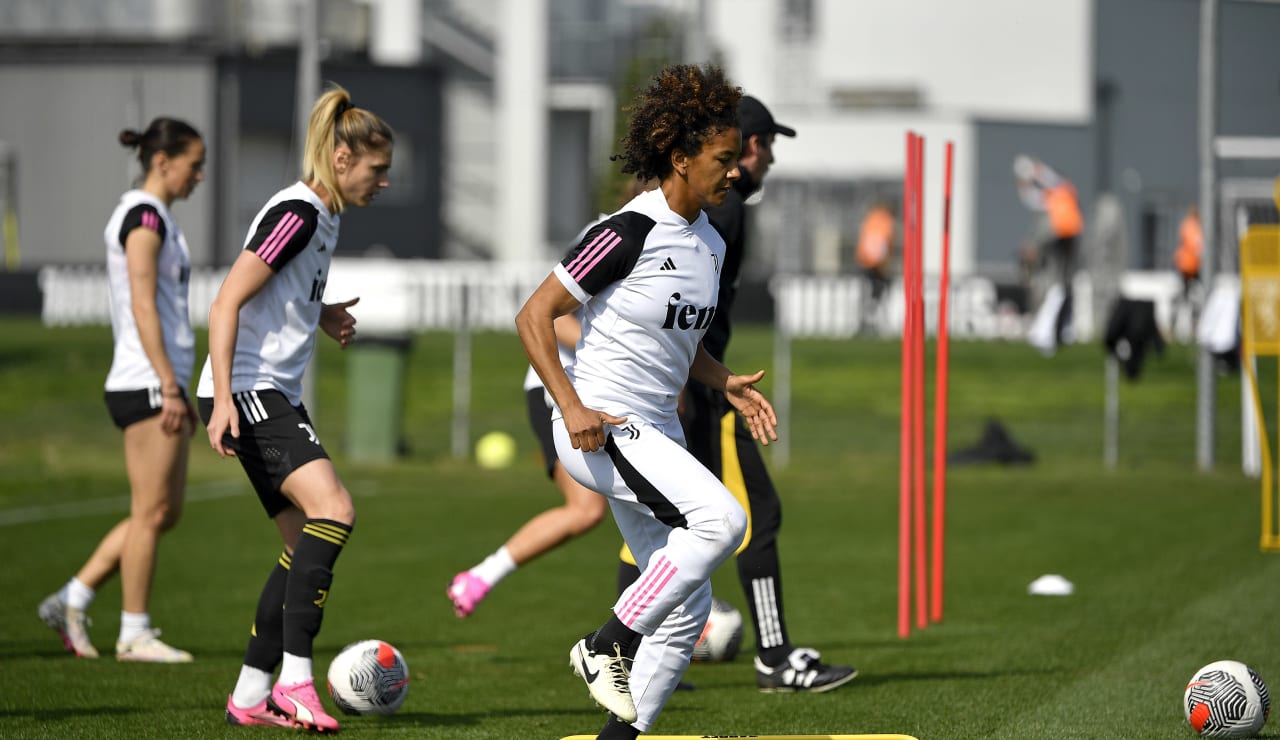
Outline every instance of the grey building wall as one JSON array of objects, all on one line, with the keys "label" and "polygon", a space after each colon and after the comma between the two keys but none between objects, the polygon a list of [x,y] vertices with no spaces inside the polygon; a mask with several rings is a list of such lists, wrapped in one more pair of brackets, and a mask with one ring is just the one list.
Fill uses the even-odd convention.
[{"label": "grey building wall", "polygon": [[[1099,170],[1098,189],[1115,193],[1126,208],[1130,266],[1143,269],[1172,269],[1171,256],[1177,245],[1174,229],[1183,212],[1198,201],[1199,2],[1195,0],[1131,0],[1123,3],[1099,3],[1096,29],[1096,75],[1100,100],[1095,126],[1095,156]],[[1219,5],[1225,12],[1238,3],[1224,2]]]},{"label": "grey building wall", "polygon": [[[185,119],[210,139],[214,126],[214,96],[216,73],[212,61],[175,55],[87,58],[82,54],[65,61],[41,59],[39,54],[26,53],[20,57],[0,54],[0,141],[13,146],[18,158],[18,221],[22,268],[32,268],[47,264],[94,262],[104,258],[102,231],[120,193],[132,187],[141,170],[135,155],[118,144],[118,132],[127,127],[142,129],[158,114]],[[186,235],[195,264],[207,262],[214,237],[214,192],[208,180],[186,201],[175,204],[173,212]]]},{"label": "grey building wall", "polygon": [[552,111],[551,115],[549,167],[545,200],[548,217],[548,240],[556,250],[552,255],[558,258],[570,246],[573,239],[596,214],[592,208],[593,200],[592,186],[594,185],[590,164],[591,121],[590,114],[584,111]]},{"label": "grey building wall", "polygon": [[[407,258],[440,258],[442,236],[441,209],[443,177],[442,84],[437,68],[429,66],[403,68],[381,67],[358,61],[331,62],[321,65],[321,84],[338,83],[349,91],[356,106],[373,111],[391,126],[396,136],[390,187],[369,207],[348,209],[342,216],[341,252],[348,257],[369,254]],[[300,177],[299,144],[294,124],[296,59],[289,53],[254,58],[240,57],[223,61],[223,85],[234,91],[223,96],[234,110],[226,113],[230,131],[226,141],[232,163],[225,181],[224,237],[214,256],[217,264],[229,264],[239,252],[249,223],[269,196]]]},{"label": "grey building wall", "polygon": [[[1126,205],[1131,268],[1170,269],[1177,218],[1199,199],[1199,64],[1201,3],[1197,0],[1127,0],[1123,2],[1099,2],[1096,29],[1098,83],[1111,104],[1100,109],[1095,128],[1100,175],[1098,190],[1109,189]],[[1216,134],[1280,137],[1280,47],[1274,42],[1280,32],[1280,4],[1224,0],[1218,3]],[[1280,172],[1280,161],[1218,161],[1219,180],[1237,177],[1276,177]],[[1237,246],[1220,245],[1229,255]]]},{"label": "grey building wall", "polygon": [[[1218,83],[1219,111],[1218,126],[1221,134],[1280,137],[1280,41],[1280,3],[1224,2],[1221,9],[1220,22],[1221,35]],[[1280,171],[1280,161],[1259,162],[1239,170],[1242,175],[1274,175]],[[1235,166],[1228,169],[1228,174],[1237,174]]]},{"label": "grey building wall", "polygon": [[[294,121],[294,55],[216,57],[212,51],[177,53],[163,47],[41,50],[15,45],[0,50],[0,140],[16,151],[20,269],[28,270],[49,264],[93,264],[104,259],[102,231],[120,193],[132,187],[142,171],[134,153],[118,145],[118,133],[125,127],[143,128],[157,114],[183,118],[202,131],[209,149],[205,181],[188,200],[176,203],[172,210],[186,235],[195,265],[227,265],[239,251],[248,224],[269,195],[300,177]],[[442,165],[442,109],[439,74],[434,67],[402,68],[376,67],[365,62],[334,62],[323,65],[322,80],[340,82],[352,92],[356,104],[377,112],[398,132],[391,187],[373,206],[344,213],[343,248],[347,254],[376,253],[405,257],[439,257]]]},{"label": "grey building wall", "polygon": [[[1098,193],[1111,192],[1118,196],[1125,210],[1131,269],[1170,269],[1177,219],[1199,199],[1198,111],[1199,101],[1198,71],[1200,0],[1099,0],[1095,6],[1095,115],[1091,126],[1045,126],[996,121],[979,121],[978,244],[977,262],[983,272],[1005,273],[1032,224],[1032,216],[1017,199],[1011,172],[1012,157],[1021,152],[1038,155],[1076,183],[1088,218]],[[1219,5],[1217,126],[1219,135],[1280,137],[1280,16],[1280,4],[1223,0]],[[1277,177],[1280,161],[1219,161],[1219,177]]]},{"label": "grey building wall", "polygon": [[1017,194],[1012,167],[1014,159],[1019,153],[1036,156],[1076,184],[1082,203],[1092,203],[1093,197],[1094,167],[1091,154],[1091,135],[1087,126],[1054,126],[981,121],[977,126],[978,175],[976,185],[976,217],[977,231],[975,264],[978,272],[1001,278],[1016,275],[1019,250],[1032,234],[1037,217],[1023,205]]}]

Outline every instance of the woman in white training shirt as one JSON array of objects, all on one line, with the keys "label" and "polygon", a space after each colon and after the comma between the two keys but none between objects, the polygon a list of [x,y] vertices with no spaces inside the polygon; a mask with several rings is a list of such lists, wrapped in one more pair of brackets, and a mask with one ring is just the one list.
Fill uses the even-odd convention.
[{"label": "woman in white training shirt", "polygon": [[355,516],[351,495],[338,477],[302,403],[302,376],[314,350],[317,326],[345,348],[353,338],[355,321],[347,309],[357,301],[322,304],[331,256],[337,246],[340,214],[346,206],[365,207],[388,185],[394,134],[376,114],[353,106],[346,90],[335,86],[320,97],[310,115],[301,180],[271,196],[250,225],[243,250],[232,266],[211,307],[209,325],[210,353],[196,391],[211,447],[222,456],[236,455],[285,544],[262,590],[240,676],[225,706],[228,724],[297,727],[318,732],[337,732],[338,721],[326,713],[313,686],[312,644],[320,628],[336,562],[352,530]]},{"label": "woman in white training shirt", "polygon": [[[649,729],[682,676],[711,607],[710,574],[743,541],[746,514],[722,482],[686,450],[676,403],[689,377],[723,392],[759,440],[775,439],[776,418],[768,401],[753,386],[764,374],[735,375],[703,349],[701,340],[715,313],[725,245],[702,209],[722,204],[738,174],[740,141],[736,110],[742,92],[727,81],[719,68],[678,65],[664,68],[634,102],[620,160],[623,172],[660,180],[659,188],[642,194],[588,232],[538,288],[517,315],[516,324],[527,355],[554,400],[553,428],[559,460],[578,482],[606,496],[617,525],[643,573],[614,603],[609,621],[571,647],[570,661],[592,697],[614,715],[597,736],[605,740],[630,739]],[[582,333],[570,368],[559,365],[553,319],[575,310],[581,318]]]},{"label": "woman in white training shirt", "polygon": [[[471,568],[456,574],[446,592],[458,617],[466,618],[500,581],[523,565],[593,529],[605,517],[606,503],[603,497],[574,480],[558,460],[551,424],[551,401],[536,371],[530,366],[524,381],[528,419],[542,449],[546,473],[553,480],[563,496],[563,505],[546,509],[525,522],[502,546]],[[555,320],[560,366],[569,366],[581,331],[577,318],[571,315],[564,315]],[[657,183],[632,179],[624,189],[620,204],[625,204],[644,190],[656,187]],[[580,232],[575,243],[593,227],[609,215],[603,213]]]},{"label": "woman in white training shirt", "polygon": [[127,129],[119,133],[120,144],[137,152],[143,175],[140,187],[123,193],[105,229],[114,348],[112,364],[105,383],[105,401],[114,422],[123,432],[125,459],[131,490],[130,516],[111,529],[79,572],[58,592],[43,600],[38,610],[41,619],[60,634],[67,648],[82,658],[99,657],[87,634],[85,611],[104,582],[119,569],[122,578],[122,611],[115,656],[122,661],[174,663],[192,661],[191,654],[163,643],[150,623],[149,604],[160,534],[174,526],[181,516],[186,480],[190,437],[196,428],[195,412],[187,397],[194,361],[194,336],[188,315],[189,251],[181,230],[168,209],[175,201],[187,198],[202,179],[206,152],[201,136],[189,123],[162,116],[153,120],[144,132]]}]

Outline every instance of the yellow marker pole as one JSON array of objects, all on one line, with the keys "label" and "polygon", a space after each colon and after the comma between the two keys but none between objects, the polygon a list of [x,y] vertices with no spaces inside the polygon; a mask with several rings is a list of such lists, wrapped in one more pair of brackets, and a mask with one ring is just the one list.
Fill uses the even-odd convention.
[{"label": "yellow marker pole", "polygon": [[[1280,357],[1280,225],[1267,224],[1251,226],[1240,242],[1242,312],[1241,359],[1249,384],[1257,424],[1262,466],[1261,483],[1261,550],[1265,552],[1280,551],[1280,529],[1276,520],[1276,495],[1272,453],[1255,365],[1257,356]],[[1277,419],[1280,419],[1280,387],[1277,391]],[[1276,381],[1280,386],[1280,370]]]}]

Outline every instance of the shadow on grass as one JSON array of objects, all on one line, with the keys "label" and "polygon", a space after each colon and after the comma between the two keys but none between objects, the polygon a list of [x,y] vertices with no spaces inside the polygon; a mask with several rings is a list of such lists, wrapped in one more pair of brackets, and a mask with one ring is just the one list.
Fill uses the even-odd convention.
[{"label": "shadow on grass", "polygon": [[56,636],[52,638],[54,644],[45,644],[49,641],[42,641],[38,644],[28,641],[8,641],[0,642],[0,662],[30,658],[52,659],[65,658],[69,660],[75,660],[77,656],[56,643]]},{"label": "shadow on grass", "polygon": [[[37,646],[27,642],[0,643],[0,662],[33,658],[46,659],[64,659],[71,663],[80,660],[72,653],[58,646]],[[243,657],[244,649],[243,645],[214,648],[204,648],[183,643],[182,647],[191,651],[197,661],[204,659],[231,658],[238,659]],[[102,654],[101,660],[115,664],[113,648],[99,644],[97,646]]]},{"label": "shadow on grass", "polygon": [[1040,669],[1026,669],[971,671],[916,672],[912,671],[870,674],[860,673],[850,686],[871,686],[918,681],[984,680],[996,678],[1023,676],[1059,675],[1063,672],[1059,668],[1048,667]]},{"label": "shadow on grass", "polygon": [[983,641],[996,632],[995,628],[965,626],[961,627],[936,626],[923,631],[914,630],[909,638],[887,637],[879,639],[839,639],[808,643],[802,640],[793,642],[798,645],[809,644],[821,651],[824,656],[837,651],[863,651],[890,650],[897,651],[926,650],[941,646],[952,647],[966,641]]},{"label": "shadow on grass", "polygon": [[[476,725],[487,720],[520,718],[581,716],[599,719],[599,724],[603,725],[606,715],[600,710],[588,708],[577,709],[551,708],[510,708],[499,710],[470,713],[399,712],[390,716],[369,718],[379,726],[400,727],[430,726],[435,727],[455,727]],[[355,718],[347,718],[347,722],[355,722]]]},{"label": "shadow on grass", "polygon": [[106,716],[125,716],[137,713],[141,710],[130,708],[102,706],[104,707],[88,707],[42,710],[18,710],[0,711],[0,720],[9,719],[30,719],[41,722],[67,720],[84,717],[99,718]]},{"label": "shadow on grass", "polygon": [[810,644],[821,652],[825,657],[837,651],[881,650],[888,649],[899,650],[915,648],[926,648],[933,647],[939,644],[950,644],[941,639],[935,640],[929,635],[915,636],[907,640],[898,639],[868,640],[837,640],[808,643],[801,641],[793,644],[802,645]]}]

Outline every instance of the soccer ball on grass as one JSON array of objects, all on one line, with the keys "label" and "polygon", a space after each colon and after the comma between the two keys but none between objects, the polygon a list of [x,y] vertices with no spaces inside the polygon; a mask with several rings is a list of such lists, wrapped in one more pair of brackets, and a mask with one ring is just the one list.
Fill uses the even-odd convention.
[{"label": "soccer ball on grass", "polygon": [[1230,660],[1222,660],[1208,664],[1194,674],[1184,692],[1184,712],[1194,731],[1202,737],[1223,738],[1242,738],[1255,736],[1261,729],[1269,716],[1270,701],[1267,687],[1259,675],[1245,664]]},{"label": "soccer ball on grass", "polygon": [[711,610],[702,633],[693,649],[692,660],[700,662],[728,662],[735,658],[741,645],[743,621],[741,613],[729,602],[713,597]]},{"label": "soccer ball on grass", "polygon": [[327,677],[329,691],[336,705],[345,713],[351,715],[389,715],[398,710],[407,696],[410,678],[408,667],[401,653],[390,644],[379,640],[363,640],[349,644],[338,653],[330,664]]}]

